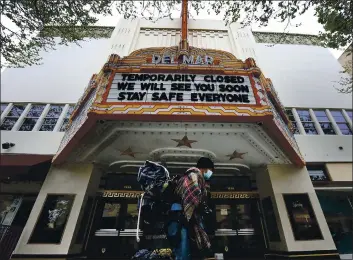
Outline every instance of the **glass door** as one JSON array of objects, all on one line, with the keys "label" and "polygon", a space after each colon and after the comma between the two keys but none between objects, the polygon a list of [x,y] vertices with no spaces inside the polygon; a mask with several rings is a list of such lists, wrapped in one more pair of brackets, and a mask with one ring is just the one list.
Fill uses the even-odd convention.
[{"label": "glass door", "polygon": [[216,228],[215,235],[213,239],[213,246],[215,253],[223,253],[225,257],[232,257],[239,256],[243,257],[252,256],[257,253],[263,256],[264,244],[264,238],[261,225],[259,207],[258,209],[257,200],[244,200],[222,201],[220,200],[215,202]]},{"label": "glass door", "polygon": [[110,258],[125,258],[130,259],[139,249],[148,248],[168,248],[168,242],[165,235],[163,234],[148,235],[144,237],[140,227],[139,235],[141,240],[139,244],[136,241],[136,235],[138,215],[138,210],[137,199],[125,199],[101,198],[96,205],[95,214],[91,230],[87,248],[87,253],[89,257]]},{"label": "glass door", "polygon": [[91,227],[89,239],[86,251],[88,255],[96,257],[112,257],[116,255],[119,251],[119,232],[121,228],[121,223],[124,207],[122,201],[115,200],[111,199],[100,199],[96,201],[94,216]]}]

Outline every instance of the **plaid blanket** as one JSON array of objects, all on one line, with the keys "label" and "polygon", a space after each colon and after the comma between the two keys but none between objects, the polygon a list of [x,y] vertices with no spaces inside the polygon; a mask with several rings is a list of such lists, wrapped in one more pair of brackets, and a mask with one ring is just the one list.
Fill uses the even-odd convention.
[{"label": "plaid blanket", "polygon": [[210,248],[211,245],[207,234],[204,230],[202,226],[201,217],[197,210],[200,205],[206,200],[207,196],[207,188],[206,183],[198,168],[191,168],[186,171],[184,176],[180,178],[176,188],[176,192],[181,199],[185,216],[188,221],[192,227],[197,245],[199,249]]}]

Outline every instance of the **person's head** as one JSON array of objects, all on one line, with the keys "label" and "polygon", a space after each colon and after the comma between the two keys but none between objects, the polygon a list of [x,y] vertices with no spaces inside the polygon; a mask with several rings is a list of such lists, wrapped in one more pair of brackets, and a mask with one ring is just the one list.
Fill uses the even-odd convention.
[{"label": "person's head", "polygon": [[198,161],[196,166],[200,171],[202,175],[203,175],[206,180],[210,179],[210,178],[214,171],[214,164],[211,159],[210,159],[206,157],[201,157]]}]

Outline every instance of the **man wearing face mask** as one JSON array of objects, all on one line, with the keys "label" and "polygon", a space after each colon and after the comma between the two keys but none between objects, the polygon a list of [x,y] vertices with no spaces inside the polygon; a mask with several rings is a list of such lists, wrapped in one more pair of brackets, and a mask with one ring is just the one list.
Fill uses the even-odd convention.
[{"label": "man wearing face mask", "polygon": [[204,228],[203,215],[211,212],[207,205],[209,190],[208,182],[214,171],[214,163],[209,158],[201,157],[198,161],[196,167],[188,169],[182,177],[178,181],[175,192],[180,199],[180,203],[174,203],[171,210],[175,212],[182,212],[183,217],[177,223],[175,222],[168,226],[168,235],[172,237],[178,237],[174,250],[175,258],[177,260],[187,260],[191,259],[189,238],[191,237],[195,241],[199,251],[205,255],[210,253],[211,244],[207,234]]}]

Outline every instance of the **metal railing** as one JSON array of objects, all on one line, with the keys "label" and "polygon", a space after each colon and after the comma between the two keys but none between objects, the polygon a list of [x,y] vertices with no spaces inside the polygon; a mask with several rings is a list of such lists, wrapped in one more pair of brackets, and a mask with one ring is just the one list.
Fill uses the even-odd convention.
[{"label": "metal railing", "polygon": [[23,227],[0,225],[0,252],[1,260],[9,260],[11,257],[12,253],[14,250],[22,232],[23,228]]}]

